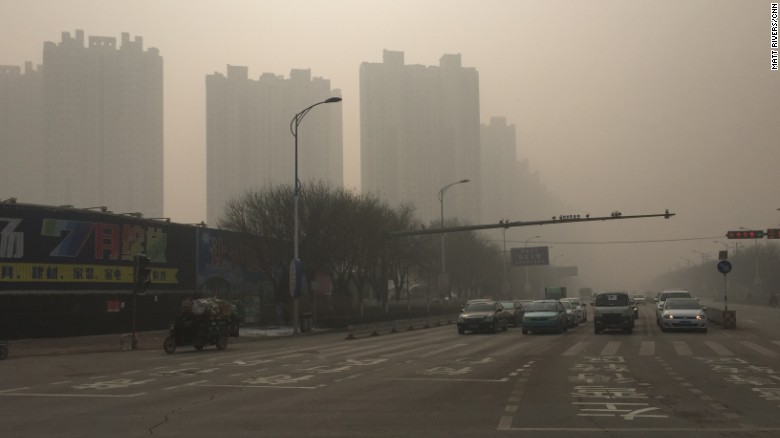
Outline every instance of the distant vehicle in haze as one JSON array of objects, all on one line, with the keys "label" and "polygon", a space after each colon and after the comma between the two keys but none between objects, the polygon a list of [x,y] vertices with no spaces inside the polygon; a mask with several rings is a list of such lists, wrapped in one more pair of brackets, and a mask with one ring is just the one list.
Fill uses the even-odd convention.
[{"label": "distant vehicle in haze", "polygon": [[559,301],[566,301],[570,303],[573,309],[577,316],[577,322],[587,322],[587,312],[585,308],[584,304],[580,298],[564,298]]},{"label": "distant vehicle in haze", "polygon": [[524,306],[525,312],[522,321],[522,333],[552,331],[556,333],[561,333],[568,330],[568,323],[566,310],[561,302],[557,300],[538,300]]},{"label": "distant vehicle in haze", "polygon": [[567,323],[568,327],[574,327],[578,326],[579,322],[579,317],[573,306],[571,302],[566,299],[562,299],[558,301],[565,307],[567,318]]},{"label": "distant vehicle in haze", "polygon": [[601,292],[596,295],[594,302],[594,312],[593,317],[595,334],[600,334],[603,330],[612,329],[620,329],[631,335],[634,327],[634,319],[633,310],[631,306],[628,293],[623,291],[616,292]]},{"label": "distant vehicle in haze", "polygon": [[505,310],[511,313],[510,323],[515,327],[517,327],[520,325],[522,317],[522,312],[521,307],[519,301],[511,300],[502,300],[498,302],[503,306]]},{"label": "distant vehicle in haze", "polygon": [[492,333],[495,333],[500,330],[506,331],[512,314],[503,308],[499,302],[490,300],[474,300],[467,302],[457,320],[457,328],[459,334],[463,334],[467,331],[477,332],[486,330]]},{"label": "distant vehicle in haze", "polygon": [[545,287],[544,294],[545,300],[551,300],[549,299],[559,300],[563,298],[567,297],[566,287]]}]

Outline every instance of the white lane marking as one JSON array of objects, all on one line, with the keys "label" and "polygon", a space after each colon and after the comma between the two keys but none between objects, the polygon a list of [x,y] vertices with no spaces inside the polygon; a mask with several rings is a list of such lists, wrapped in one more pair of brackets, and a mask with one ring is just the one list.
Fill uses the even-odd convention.
[{"label": "white lane marking", "polygon": [[123,375],[128,375],[140,373],[143,371],[141,370],[134,370],[132,371],[128,371],[121,374]]},{"label": "white lane marking", "polygon": [[739,322],[742,323],[757,324],[757,322],[753,320],[745,319],[740,319]]},{"label": "white lane marking", "polygon": [[499,430],[508,430],[510,429],[512,424],[513,418],[512,416],[502,416],[498,427]]},{"label": "white lane marking", "polygon": [[649,427],[627,428],[617,428],[613,427],[601,428],[569,428],[557,427],[544,428],[540,427],[518,428],[507,427],[501,430],[516,432],[617,432],[703,432],[720,433],[771,432],[780,432],[780,427],[748,427],[730,428],[712,427],[690,428],[653,428]]},{"label": "white lane marking", "polygon": [[617,341],[609,341],[600,354],[602,356],[616,356],[618,352],[621,342]]},{"label": "white lane marking", "polygon": [[359,374],[355,374],[348,376],[347,377],[335,380],[335,382],[340,382],[353,379],[359,377],[363,375],[362,373],[357,373]]},{"label": "white lane marking", "polygon": [[518,406],[516,405],[509,405],[505,407],[505,412],[512,413],[516,413],[518,408]]},{"label": "white lane marking", "polygon": [[748,348],[768,357],[774,358],[779,355],[773,351],[752,342],[748,341],[741,341],[740,343]]},{"label": "white lane marking", "polygon": [[577,355],[585,349],[590,343],[591,342],[585,341],[580,341],[582,342],[578,342],[567,350],[561,355],[566,356],[573,356]]},{"label": "white lane marking", "polygon": [[721,356],[733,356],[733,353],[729,350],[723,346],[718,343],[711,341],[705,341],[705,345],[706,345],[710,348],[717,354]]},{"label": "white lane marking", "polygon": [[641,344],[639,354],[641,356],[650,356],[654,355],[655,351],[655,341],[642,341]]},{"label": "white lane marking", "polygon": [[508,378],[504,378],[496,380],[492,379],[469,379],[447,378],[414,378],[408,377],[404,378],[403,377],[399,378],[386,378],[390,380],[422,381],[439,382],[474,382],[501,383],[505,382],[509,380]]},{"label": "white lane marking", "polygon": [[685,342],[681,341],[674,341],[672,342],[674,349],[678,355],[683,356],[692,356],[692,352],[690,348]]},{"label": "white lane marking", "polygon": [[62,381],[51,383],[51,385],[59,385],[66,384],[72,382],[71,380],[64,380],[66,381]]},{"label": "white lane marking", "polygon": [[147,393],[140,393],[124,395],[96,394],[66,394],[54,393],[50,394],[42,393],[0,393],[0,396],[18,396],[41,397],[70,397],[93,398],[131,398],[141,396]]},{"label": "white lane marking", "polygon": [[164,388],[164,390],[169,390],[186,387],[191,386],[198,386],[199,384],[208,382],[208,380],[200,380],[202,381],[197,381],[184,384],[180,385],[172,386]]},{"label": "white lane marking", "polygon": [[319,385],[310,387],[298,386],[291,386],[269,385],[218,385],[215,384],[211,385],[196,385],[202,387],[215,387],[238,388],[259,388],[282,389],[303,389],[312,390],[321,388],[325,386],[324,384]]},{"label": "white lane marking", "polygon": [[422,355],[418,356],[420,358],[425,358],[433,356],[441,353],[467,345],[468,344],[461,343],[452,345],[439,349],[431,351]]},{"label": "white lane marking", "polygon": [[5,394],[3,393],[18,391],[28,389],[30,389],[30,387],[18,387],[20,388],[16,388],[4,390],[0,391],[0,394]]},{"label": "white lane marking", "polygon": [[498,351],[493,354],[497,356],[502,356],[507,354],[516,350],[522,349],[530,344],[529,342],[522,342],[510,346],[504,349]]}]

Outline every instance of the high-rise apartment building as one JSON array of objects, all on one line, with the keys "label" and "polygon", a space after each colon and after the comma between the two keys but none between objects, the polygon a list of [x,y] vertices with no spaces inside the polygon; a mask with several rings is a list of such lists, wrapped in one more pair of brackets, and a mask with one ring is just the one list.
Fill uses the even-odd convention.
[{"label": "high-rise apartment building", "polygon": [[505,117],[491,117],[489,124],[481,124],[481,142],[482,208],[481,223],[494,223],[500,220],[518,221],[545,220],[548,215],[567,211],[559,200],[541,183],[539,175],[531,172],[528,160],[518,158],[515,124],[508,124]]},{"label": "high-rise apartment building", "polygon": [[[248,67],[227,65],[227,75],[216,73],[206,77],[207,167],[207,222],[216,226],[223,215],[226,204],[250,190],[269,185],[284,185],[293,186],[295,165],[294,137],[291,132],[291,121],[298,112],[329,97],[340,96],[340,90],[331,88],[329,80],[318,77],[312,78],[310,70],[293,69],[288,79],[272,73],[264,73],[256,80],[248,78]],[[300,123],[298,134],[298,174],[304,188],[307,182],[324,182],[336,187],[343,187],[343,142],[341,105],[326,104],[314,108]]]},{"label": "high-rise apartment building", "polygon": [[360,70],[361,161],[361,184],[363,192],[374,193],[394,206],[404,203],[413,203],[419,218],[426,222],[440,219],[439,191],[448,184],[466,179],[471,181],[453,188],[446,193],[444,204],[444,217],[474,223],[480,218],[480,144],[479,82],[477,69],[462,67],[460,54],[444,54],[438,66],[404,65],[404,52],[384,50],[382,63],[362,63]]},{"label": "high-rise apartment building", "polygon": [[0,201],[11,198],[17,198],[20,202],[39,203],[44,202],[43,166],[42,99],[41,67],[36,68],[28,61],[23,70],[17,66],[0,66]]},{"label": "high-rise apartment building", "polygon": [[521,197],[523,186],[523,173],[517,160],[516,147],[516,134],[514,125],[508,125],[505,117],[492,117],[489,124],[481,126],[481,137],[482,211],[481,222],[490,223],[502,220],[520,220],[519,211],[520,204],[524,201]]},{"label": "high-rise apartment building", "polygon": [[69,204],[78,207],[105,205],[117,212],[141,212],[147,217],[163,216],[163,60],[156,48],[144,50],[141,36],[131,40],[128,33],[122,33],[120,46],[114,37],[89,36],[86,46],[83,31],[79,30],[73,35],[63,31],[61,43],[48,42],[44,43],[42,72],[43,118],[42,123],[44,160],[45,202],[56,205]]}]

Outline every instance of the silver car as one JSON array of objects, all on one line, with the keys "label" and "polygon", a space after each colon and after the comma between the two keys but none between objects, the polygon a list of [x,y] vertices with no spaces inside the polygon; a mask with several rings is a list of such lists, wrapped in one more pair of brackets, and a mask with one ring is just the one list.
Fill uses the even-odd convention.
[{"label": "silver car", "polygon": [[568,301],[571,305],[573,309],[577,316],[578,323],[581,322],[587,322],[587,312],[584,305],[580,299],[581,298],[564,298],[559,301]]},{"label": "silver car", "polygon": [[660,326],[662,331],[673,330],[694,330],[706,333],[708,329],[708,322],[706,314],[706,307],[702,307],[697,299],[687,298],[667,298],[661,311]]},{"label": "silver car", "polygon": [[566,300],[562,299],[559,300],[564,307],[566,312],[567,319],[567,323],[568,327],[574,327],[578,326],[579,322],[579,318],[571,302]]}]

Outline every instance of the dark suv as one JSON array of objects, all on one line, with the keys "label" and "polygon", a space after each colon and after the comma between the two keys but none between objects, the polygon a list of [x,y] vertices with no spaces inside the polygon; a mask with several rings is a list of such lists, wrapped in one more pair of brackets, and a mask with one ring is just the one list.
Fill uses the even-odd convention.
[{"label": "dark suv", "polygon": [[631,334],[634,327],[634,315],[629,296],[627,292],[620,291],[618,292],[601,292],[596,295],[594,302],[594,313],[593,317],[595,335],[606,329],[619,329]]}]

